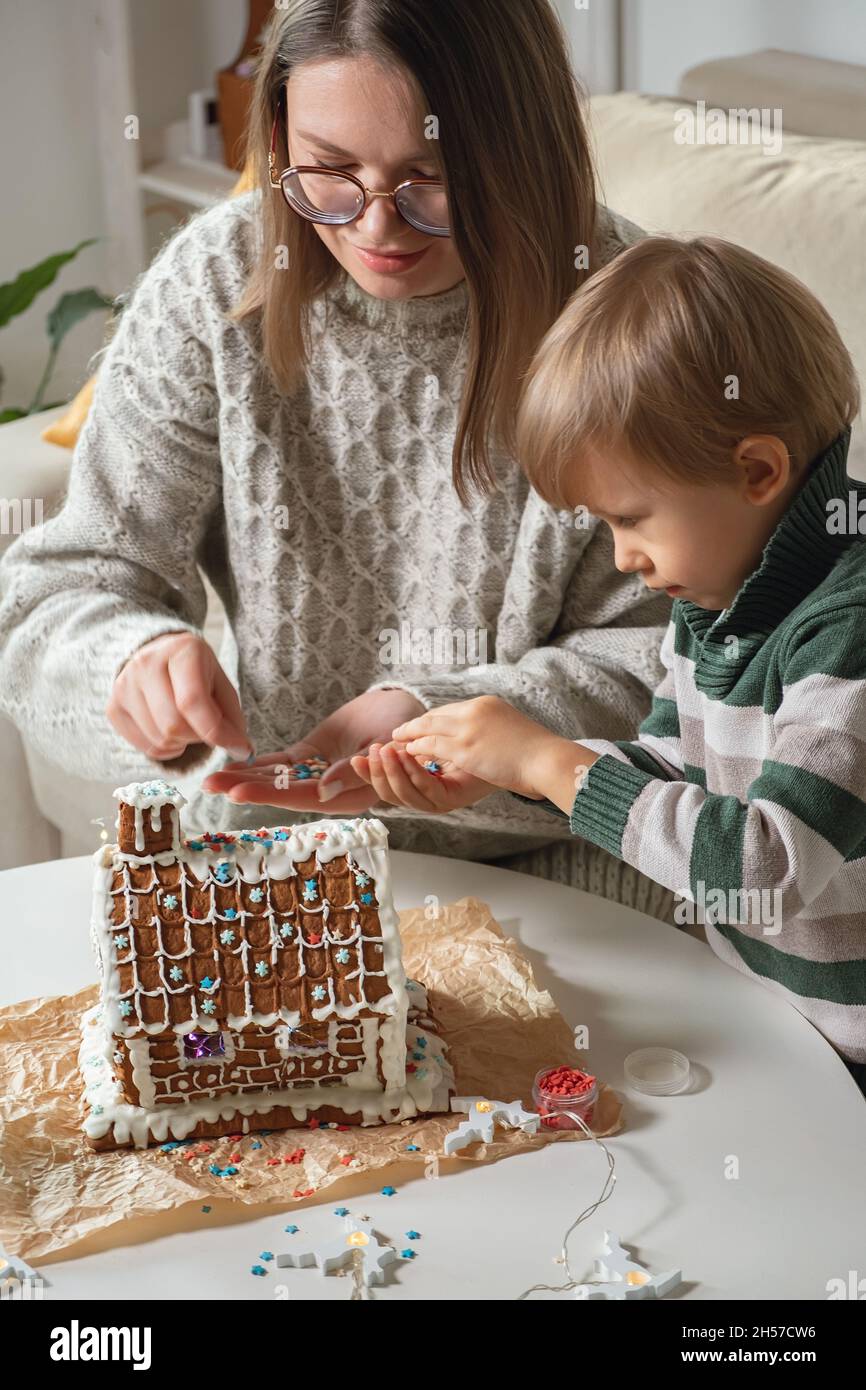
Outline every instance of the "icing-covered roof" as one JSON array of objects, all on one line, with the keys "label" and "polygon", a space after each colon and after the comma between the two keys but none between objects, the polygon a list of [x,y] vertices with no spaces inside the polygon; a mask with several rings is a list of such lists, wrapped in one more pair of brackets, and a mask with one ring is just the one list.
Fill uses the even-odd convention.
[{"label": "icing-covered roof", "polygon": [[[174,849],[147,856],[125,852],[108,845],[95,856],[94,934],[103,965],[103,1002],[109,1029],[119,1036],[176,1031],[234,1029],[281,1021],[296,1029],[306,1022],[400,1013],[407,1006],[397,918],[391,896],[386,827],[376,819],[357,818],[183,839],[176,832]],[[179,804],[162,791],[151,802],[131,787],[126,805]]]}]

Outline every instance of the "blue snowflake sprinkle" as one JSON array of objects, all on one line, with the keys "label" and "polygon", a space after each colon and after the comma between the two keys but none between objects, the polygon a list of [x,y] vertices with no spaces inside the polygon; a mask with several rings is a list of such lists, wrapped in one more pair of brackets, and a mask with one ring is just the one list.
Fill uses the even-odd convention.
[{"label": "blue snowflake sprinkle", "polygon": [[418,1061],[424,1061],[424,1052],[413,1052],[412,1055],[413,1060]]},{"label": "blue snowflake sprinkle", "polygon": [[255,973],[261,978],[263,978],[269,974],[269,965],[261,960],[255,967]]},{"label": "blue snowflake sprinkle", "polygon": [[280,926],[280,933],[284,938],[292,934],[292,924],[287,921]]},{"label": "blue snowflake sprinkle", "polygon": [[123,934],[120,934],[114,937],[114,945],[117,950],[126,950],[129,945],[129,939],[127,935]]},{"label": "blue snowflake sprinkle", "polygon": [[264,898],[263,890],[258,887],[251,889],[250,896],[251,901],[255,902],[259,902]]},{"label": "blue snowflake sprinkle", "polygon": [[335,958],[338,963],[344,964],[349,962],[350,958],[350,953],[348,949],[342,946],[336,953]]},{"label": "blue snowflake sprinkle", "polygon": [[262,1144],[258,1141],[254,1141],[251,1146],[252,1150],[257,1150],[262,1148]]},{"label": "blue snowflake sprinkle", "polygon": [[91,1108],[93,1115],[97,1116],[102,1115],[103,1111],[103,1107],[98,1104],[94,1104]]},{"label": "blue snowflake sprinkle", "polygon": [[169,971],[170,977],[174,981],[179,981],[183,979],[184,975],[182,969],[176,965]]},{"label": "blue snowflake sprinkle", "polygon": [[370,882],[370,878],[362,871],[355,871],[355,880],[358,885],[363,888]]},{"label": "blue snowflake sprinkle", "polygon": [[316,985],[312,991],[312,996],[314,1000],[321,1001],[326,997],[326,989],[321,985]]},{"label": "blue snowflake sprinkle", "polygon": [[177,908],[178,904],[178,897],[174,894],[165,894],[162,898],[163,906],[171,910]]},{"label": "blue snowflake sprinkle", "polygon": [[130,1002],[126,1000],[120,1001],[119,1010],[121,1017],[126,1018],[132,1013],[132,1006]]},{"label": "blue snowflake sprinkle", "polygon": [[317,883],[315,879],[309,879],[305,881],[303,896],[304,901],[313,901],[318,895]]},{"label": "blue snowflake sprinkle", "polygon": [[427,1040],[424,1036],[420,1036],[416,1039],[415,1046],[422,1048],[426,1048],[427,1044]]},{"label": "blue snowflake sprinkle", "polygon": [[215,1002],[211,999],[206,999],[201,1004],[201,1012],[208,1015],[215,1013]]},{"label": "blue snowflake sprinkle", "polygon": [[220,934],[220,942],[224,945],[230,945],[235,938],[235,932],[230,929],[225,929]]}]

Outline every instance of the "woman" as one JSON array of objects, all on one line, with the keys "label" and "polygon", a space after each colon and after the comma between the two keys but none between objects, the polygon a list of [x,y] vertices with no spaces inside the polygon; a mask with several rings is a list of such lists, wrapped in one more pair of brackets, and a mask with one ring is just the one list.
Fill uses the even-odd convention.
[{"label": "woman", "polygon": [[[593,169],[562,28],[545,0],[290,0],[273,14],[256,79],[249,129],[255,191],[193,217],[168,243],[139,281],[104,359],[62,512],[7,553],[0,621],[2,705],[37,747],[72,771],[102,779],[209,772],[186,818],[199,829],[261,825],[276,806],[309,815],[359,813],[375,804],[375,792],[352,771],[349,759],[428,706],[491,691],[568,737],[629,737],[648,708],[670,604],[615,570],[610,542],[592,518],[560,516],[532,495],[513,457],[513,416],[521,375],[544,334],[583,279],[641,234],[596,204]],[[442,819],[384,807],[393,846],[489,860],[553,877],[667,916],[672,895],[565,831],[557,817],[502,795]],[[201,636],[206,604],[199,566],[225,603],[229,628],[219,662]],[[280,766],[316,751],[334,764],[323,784],[286,785]],[[255,746],[263,754],[252,767],[223,766]]]}]

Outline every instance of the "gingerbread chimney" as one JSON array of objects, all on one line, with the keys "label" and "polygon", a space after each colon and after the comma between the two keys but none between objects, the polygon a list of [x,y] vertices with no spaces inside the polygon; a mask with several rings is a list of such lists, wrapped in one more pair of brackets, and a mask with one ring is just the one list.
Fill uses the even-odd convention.
[{"label": "gingerbread chimney", "polygon": [[119,850],[125,854],[140,858],[169,853],[180,854],[180,808],[186,803],[186,799],[177,788],[161,780],[148,782],[133,783],[115,790],[113,794],[118,800],[117,838]]}]

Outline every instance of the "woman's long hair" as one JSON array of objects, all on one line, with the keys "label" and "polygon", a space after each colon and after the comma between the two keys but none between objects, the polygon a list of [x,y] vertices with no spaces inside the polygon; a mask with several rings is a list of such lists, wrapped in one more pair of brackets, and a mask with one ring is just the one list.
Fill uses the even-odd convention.
[{"label": "woman's long hair", "polygon": [[[261,52],[250,109],[246,152],[254,186],[262,190],[260,255],[232,317],[236,320],[261,310],[263,353],[279,388],[289,392],[297,386],[309,360],[309,306],[338,276],[341,268],[311,225],[296,215],[270,185],[267,159],[273,120],[278,110],[277,168],[289,165],[282,92],[294,69],[312,60],[367,56],[409,78],[422,109],[438,117],[438,160],[449,198],[454,244],[465,273],[469,298],[468,367],[453,454],[453,481],[464,503],[472,491],[487,492],[496,480],[489,450],[494,443],[513,454],[515,410],[522,377],[543,336],[594,267],[596,210],[595,172],[565,34],[549,0],[347,0],[290,0],[273,13]],[[286,246],[288,269],[276,267],[275,247]]]}]

